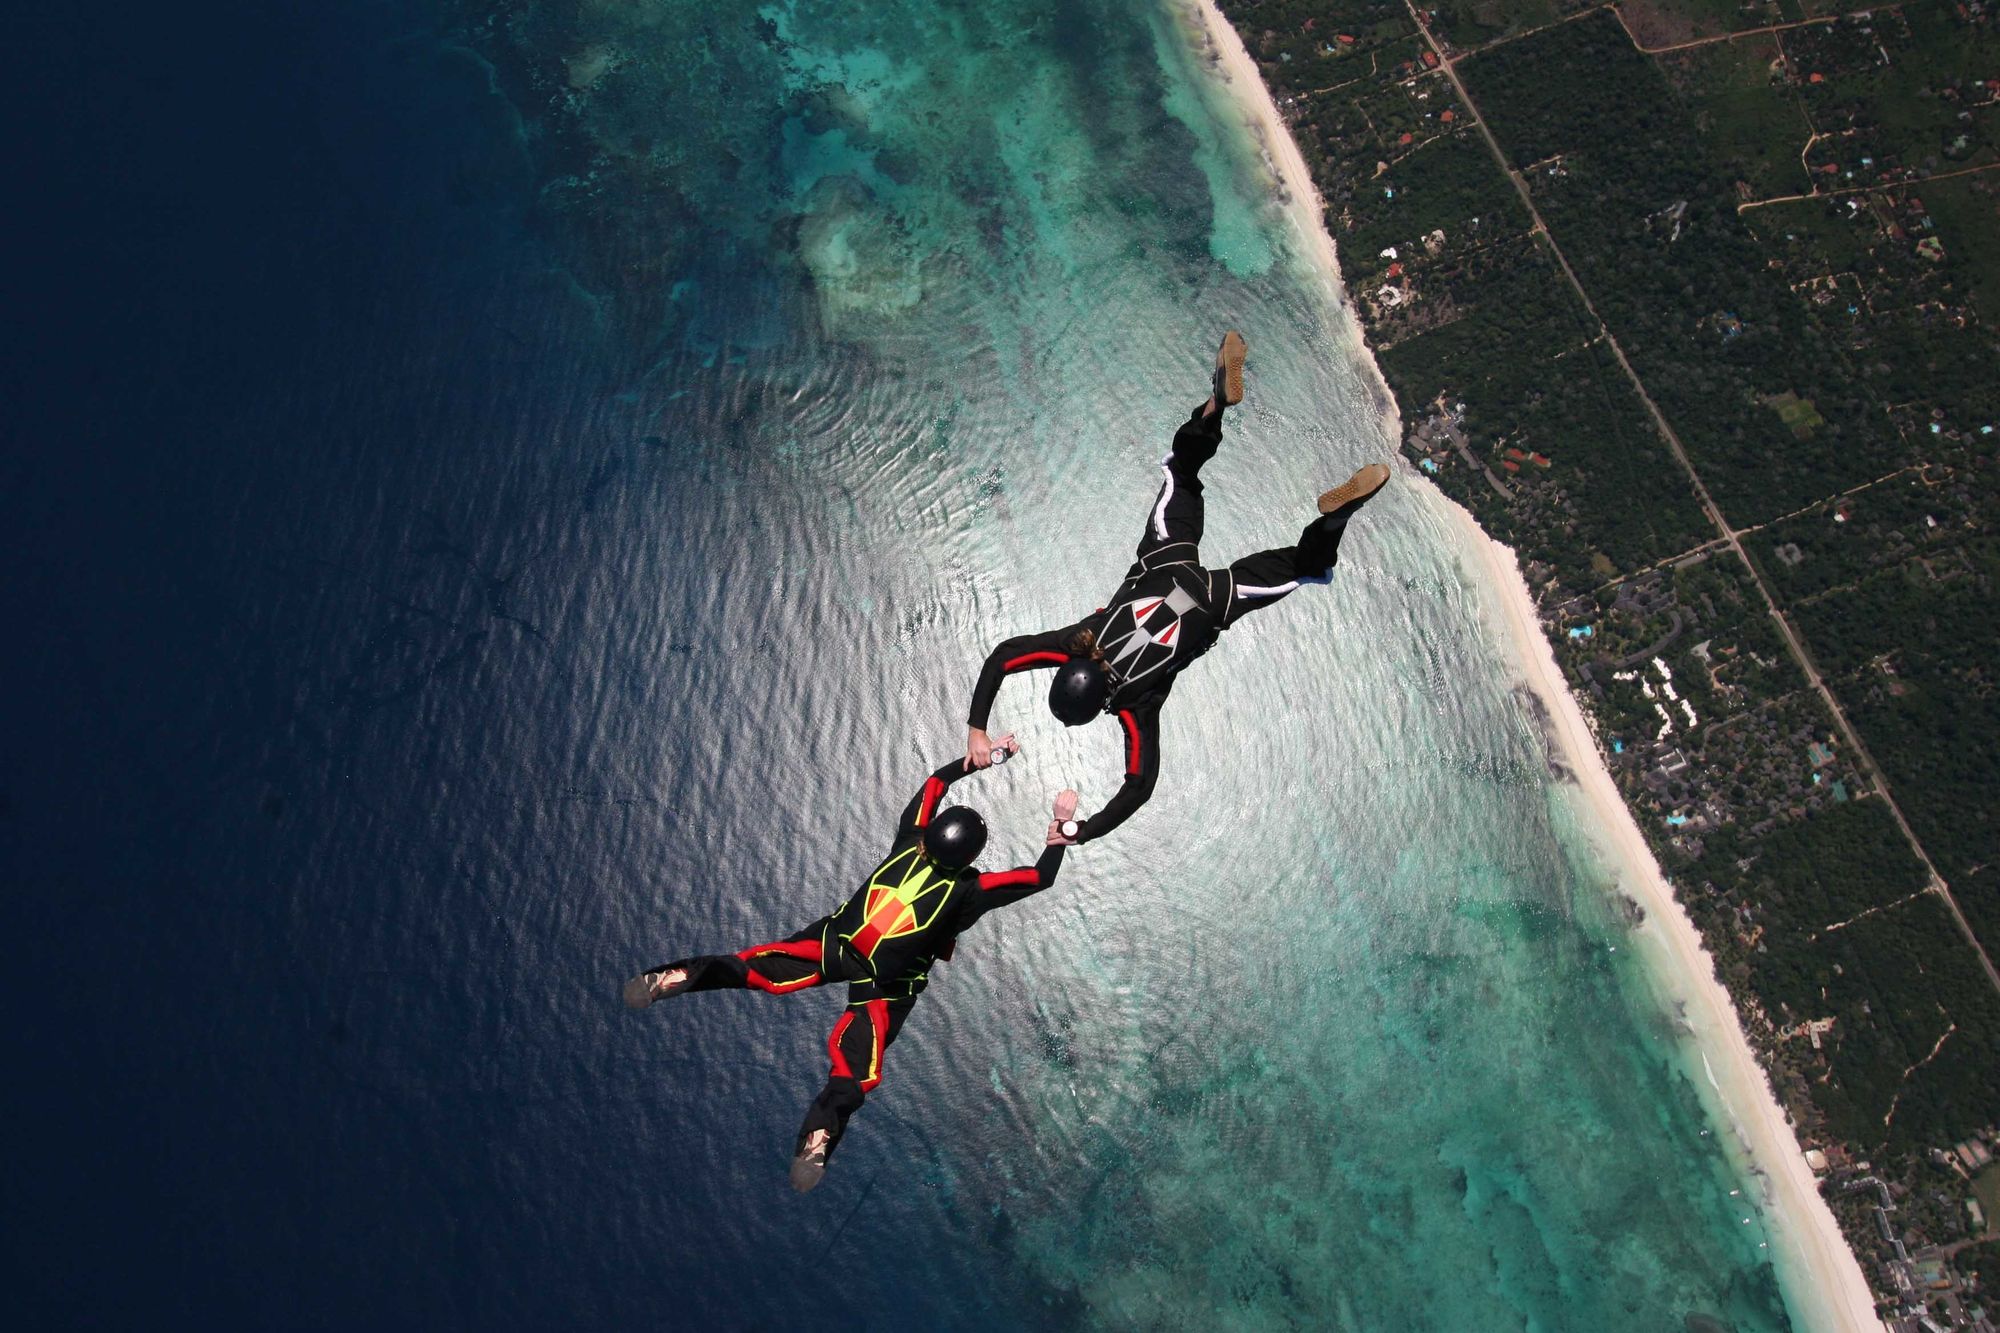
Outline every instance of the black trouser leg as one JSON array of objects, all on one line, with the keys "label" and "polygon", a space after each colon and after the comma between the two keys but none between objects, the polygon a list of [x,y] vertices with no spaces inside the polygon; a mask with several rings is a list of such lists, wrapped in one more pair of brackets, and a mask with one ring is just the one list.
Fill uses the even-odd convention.
[{"label": "black trouser leg", "polygon": [[690,978],[678,993],[718,989],[757,989],[772,993],[784,993],[822,984],[828,979],[822,969],[821,942],[826,921],[825,917],[785,940],[750,947],[734,954],[696,956],[653,969],[685,968]]},{"label": "black trouser leg", "polygon": [[1345,517],[1322,516],[1307,524],[1295,546],[1262,551],[1234,562],[1225,574],[1231,584],[1222,628],[1227,629],[1248,612],[1275,604],[1304,582],[1325,580],[1337,562],[1338,545],[1345,526]]},{"label": "black trouser leg", "polygon": [[914,1002],[914,998],[878,999],[852,1000],[829,1036],[828,1049],[831,1067],[827,1083],[808,1108],[799,1132],[798,1147],[802,1148],[816,1129],[828,1131],[828,1157],[843,1135],[847,1122],[881,1080],[884,1054],[897,1035]]},{"label": "black trouser leg", "polygon": [[1351,514],[1338,514],[1319,517],[1305,525],[1296,548],[1295,567],[1301,571],[1300,578],[1324,577],[1337,564],[1339,545]]},{"label": "black trouser leg", "polygon": [[722,989],[739,989],[748,987],[748,970],[740,958],[732,954],[696,956],[661,965],[651,970],[656,972],[677,968],[686,970],[689,980],[676,993]]},{"label": "black trouser leg", "polygon": [[1222,409],[1219,405],[1214,412],[1205,415],[1201,407],[1194,409],[1188,420],[1178,428],[1174,437],[1170,456],[1196,470],[1217,452],[1222,436]]},{"label": "black trouser leg", "polygon": [[1199,407],[1176,432],[1168,457],[1163,461],[1164,480],[1147,515],[1146,525],[1136,551],[1141,562],[1170,546],[1186,545],[1189,549],[1173,557],[1196,560],[1204,528],[1205,510],[1199,470],[1215,454],[1221,439],[1220,413],[1204,418]]}]

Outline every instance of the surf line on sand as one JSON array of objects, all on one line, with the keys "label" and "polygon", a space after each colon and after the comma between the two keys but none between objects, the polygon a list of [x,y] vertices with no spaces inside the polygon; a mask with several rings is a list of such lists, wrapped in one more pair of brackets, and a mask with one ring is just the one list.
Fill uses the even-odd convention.
[{"label": "surf line on sand", "polygon": [[[1469,567],[1485,593],[1483,609],[1506,643],[1508,660],[1548,711],[1551,741],[1576,777],[1574,793],[1619,883],[1646,911],[1634,934],[1664,997],[1681,1008],[1714,1095],[1753,1176],[1765,1186],[1779,1277],[1794,1313],[1805,1327],[1876,1332],[1883,1328],[1861,1268],[1818,1189],[1797,1137],[1747,1039],[1739,1016],[1684,906],[1680,905],[1610,774],[1581,708],[1560,672],[1514,550],[1491,538],[1464,508],[1434,492],[1458,530]],[[1402,416],[1347,300],[1318,188],[1254,61],[1213,0],[1178,0],[1192,39],[1213,61],[1284,198],[1286,215],[1334,310],[1334,326],[1380,394],[1384,443],[1396,454]]]}]

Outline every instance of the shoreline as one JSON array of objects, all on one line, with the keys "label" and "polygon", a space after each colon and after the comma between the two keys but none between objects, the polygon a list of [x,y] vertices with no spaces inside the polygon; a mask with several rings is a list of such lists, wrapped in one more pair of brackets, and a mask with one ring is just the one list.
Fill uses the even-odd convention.
[{"label": "shoreline", "polygon": [[[1804,1162],[1802,1147],[1748,1041],[1733,1000],[1719,979],[1692,920],[1675,896],[1597,749],[1594,736],[1554,657],[1515,552],[1482,530],[1468,510],[1446,499],[1447,514],[1460,528],[1477,577],[1487,585],[1516,669],[1548,715],[1547,730],[1571,772],[1575,797],[1588,805],[1593,830],[1601,835],[1600,855],[1647,916],[1634,931],[1635,945],[1652,955],[1649,968],[1664,997],[1680,1003],[1715,1096],[1762,1191],[1776,1249],[1773,1258],[1793,1312],[1807,1328],[1881,1330],[1866,1277]],[[1260,73],[1235,30],[1212,0],[1191,0],[1199,26],[1288,199],[1286,211],[1337,303],[1347,309],[1355,347],[1373,375],[1385,407],[1385,424],[1392,447],[1400,443],[1401,414],[1346,300],[1333,240],[1325,226],[1322,196]]]},{"label": "shoreline", "polygon": [[1618,887],[1642,907],[1646,920],[1633,930],[1634,946],[1644,951],[1663,998],[1676,1004],[1707,1072],[1709,1084],[1764,1197],[1781,1273],[1792,1268],[1796,1287],[1786,1291],[1796,1314],[1812,1328],[1879,1330],[1882,1326],[1864,1275],[1805,1162],[1802,1147],[1747,1039],[1740,1017],[1688,913],[1678,901],[1599,754],[1581,706],[1564,681],[1513,550],[1487,535],[1463,506],[1447,504],[1477,562],[1476,574],[1495,592],[1500,625],[1528,687],[1548,711],[1548,731],[1572,770],[1575,796],[1587,806],[1592,829],[1603,837],[1602,857],[1618,874]]}]

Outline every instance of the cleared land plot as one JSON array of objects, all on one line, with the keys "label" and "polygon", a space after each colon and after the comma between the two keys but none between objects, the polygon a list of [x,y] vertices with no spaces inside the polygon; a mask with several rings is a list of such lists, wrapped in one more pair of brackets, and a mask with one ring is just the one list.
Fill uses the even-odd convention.
[{"label": "cleared land plot", "polygon": [[1981,1209],[1987,1219],[1987,1235],[2000,1234],[2000,1223],[1994,1220],[2000,1217],[2000,1164],[1988,1167],[1973,1179],[1973,1191],[1981,1205]]},{"label": "cleared land plot", "polygon": [[1812,183],[1800,159],[1812,131],[1794,90],[1786,80],[1775,39],[1767,35],[1701,47],[1681,54],[1661,57],[1661,66],[1690,107],[1717,160],[1748,187],[1751,198],[1767,198],[1808,191]]},{"label": "cleared land plot", "polygon": [[1797,16],[1785,14],[1773,0],[1648,0],[1624,0],[1618,7],[1635,41],[1648,50],[1792,20]]}]

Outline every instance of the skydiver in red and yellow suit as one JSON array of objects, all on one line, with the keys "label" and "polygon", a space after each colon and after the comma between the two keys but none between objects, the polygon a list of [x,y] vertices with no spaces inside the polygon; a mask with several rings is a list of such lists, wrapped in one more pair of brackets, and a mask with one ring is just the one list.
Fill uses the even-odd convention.
[{"label": "skydiver in red and yellow suit", "polygon": [[[1054,883],[1065,852],[1064,825],[1075,812],[1076,792],[1058,793],[1044,851],[1035,865],[984,874],[973,864],[987,840],[984,820],[965,806],[937,809],[946,790],[967,771],[963,760],[955,758],[933,774],[903,812],[890,853],[843,906],[789,937],[734,953],[692,957],[651,969],[625,983],[624,1002],[635,1010],[684,992],[717,989],[752,989],[781,994],[836,982],[848,983],[847,1006],[828,1039],[831,1070],[827,1083],[809,1107],[800,1130],[789,1179],[801,1193],[817,1185],[852,1113],[881,1080],[883,1056],[926,984],[931,963],[950,956],[956,937],[991,909],[1018,901]],[[1011,737],[1003,737],[995,749],[1018,750]]]}]

